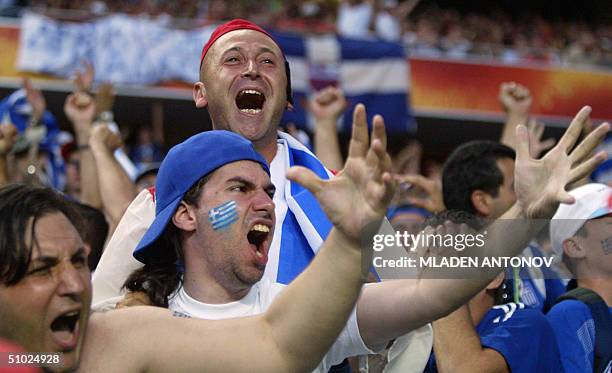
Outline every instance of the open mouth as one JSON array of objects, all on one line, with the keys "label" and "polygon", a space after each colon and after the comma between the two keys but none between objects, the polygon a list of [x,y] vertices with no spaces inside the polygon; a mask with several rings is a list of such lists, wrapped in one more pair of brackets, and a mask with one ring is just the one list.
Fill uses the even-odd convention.
[{"label": "open mouth", "polygon": [[71,311],[61,315],[54,319],[50,326],[53,338],[56,343],[66,350],[72,349],[76,346],[78,338],[78,327],[80,316],[80,311]]},{"label": "open mouth", "polygon": [[263,258],[265,254],[263,245],[270,232],[270,228],[268,226],[261,224],[255,224],[251,229],[247,235],[247,239],[251,245],[253,245],[255,249],[255,255],[259,258]]},{"label": "open mouth", "polygon": [[236,97],[236,104],[239,110],[244,113],[251,114],[256,114],[260,113],[262,109],[266,99],[263,93],[257,90],[251,89],[247,89],[240,91]]}]

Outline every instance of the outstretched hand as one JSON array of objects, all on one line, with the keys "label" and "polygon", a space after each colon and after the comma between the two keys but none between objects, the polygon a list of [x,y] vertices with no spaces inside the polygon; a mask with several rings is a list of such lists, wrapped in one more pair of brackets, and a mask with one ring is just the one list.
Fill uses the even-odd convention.
[{"label": "outstretched hand", "polygon": [[391,160],[386,151],[386,135],[383,118],[379,116],[374,116],[371,142],[369,139],[367,127],[365,108],[361,103],[354,108],[352,135],[350,142],[348,158],[342,171],[330,180],[322,180],[309,169],[302,167],[291,167],[286,174],[289,179],[299,183],[312,192],[334,226],[350,240],[358,243],[365,228],[380,223],[385,215],[388,206],[394,194],[395,184],[391,174]]},{"label": "outstretched hand", "polygon": [[530,142],[528,130],[524,125],[518,126],[516,130],[517,144],[516,148],[517,152],[515,170],[515,188],[517,196],[517,203],[527,218],[551,218],[560,203],[575,203],[574,199],[565,189],[567,185],[591,173],[607,156],[605,150],[591,156],[593,151],[605,136],[609,129],[609,123],[603,123],[593,131],[577,145],[573,147],[589,119],[591,108],[587,106],[582,108],[574,118],[566,131],[555,147],[540,159],[534,159],[530,154]]}]

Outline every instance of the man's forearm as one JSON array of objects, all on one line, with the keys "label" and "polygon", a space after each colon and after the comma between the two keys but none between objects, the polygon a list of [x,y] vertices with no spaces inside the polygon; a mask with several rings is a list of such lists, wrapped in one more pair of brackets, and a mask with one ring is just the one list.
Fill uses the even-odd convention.
[{"label": "man's forearm", "polygon": [[315,129],[315,153],[318,159],[329,169],[334,170],[338,170],[342,169],[344,163],[342,159],[335,123],[325,124],[317,123]]},{"label": "man's forearm", "polygon": [[92,152],[95,159],[97,170],[97,176],[101,200],[104,209],[112,221],[113,226],[117,225],[126,209],[137,194],[136,193],[134,184],[111,152],[105,149],[99,149],[92,148]]},{"label": "man's forearm", "polygon": [[464,305],[446,317],[438,320],[433,323],[434,335],[434,349],[437,368],[439,373],[462,372],[508,372],[504,358],[494,350],[488,349],[483,349],[479,335],[477,334],[470,315],[468,306]]},{"label": "man's forearm", "polygon": [[[335,340],[344,326],[353,308],[367,274],[368,268],[363,269],[362,253],[357,243],[349,241],[335,229],[332,229],[327,239],[309,266],[275,301],[264,316],[270,325],[271,332],[280,347],[291,360],[291,365],[305,371],[314,369]],[[369,257],[364,263],[370,262]]]},{"label": "man's forearm", "polygon": [[[76,136],[80,154],[81,155],[79,173],[80,171],[81,185],[81,202],[98,209],[102,209],[102,203],[99,190],[97,176],[96,163],[88,143],[91,131],[77,130]],[[84,127],[75,124],[75,128]]]},{"label": "man's forearm", "polygon": [[516,138],[515,134],[517,125],[521,124],[526,125],[528,120],[528,114],[517,113],[510,111],[507,115],[506,120],[503,127],[502,132],[500,139],[500,143],[501,143],[515,149],[516,145]]},{"label": "man's forearm", "polygon": [[[440,268],[426,268],[419,279],[394,280],[366,286],[357,304],[359,327],[365,343],[369,346],[376,346],[384,342],[405,334],[427,323],[445,316],[461,305],[466,303],[500,273],[502,268],[454,268],[453,270],[462,272],[446,279]],[[481,247],[472,247],[464,254],[476,257],[516,256],[525,248],[530,240],[543,227],[544,221],[527,222],[519,208],[515,206],[498,220],[486,228],[488,245]],[[512,229],[508,229],[510,224],[508,219],[515,219],[516,224],[512,224]]]}]

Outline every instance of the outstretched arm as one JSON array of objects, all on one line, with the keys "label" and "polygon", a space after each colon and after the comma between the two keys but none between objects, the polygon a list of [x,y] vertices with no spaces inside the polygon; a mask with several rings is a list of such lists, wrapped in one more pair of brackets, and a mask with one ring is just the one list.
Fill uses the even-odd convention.
[{"label": "outstretched arm", "polygon": [[[169,311],[146,307],[137,307],[112,312],[92,318],[84,360],[86,371],[124,369],[154,371],[259,371],[266,372],[309,371],[316,367],[344,326],[368,273],[372,244],[361,246],[362,239],[371,240],[383,218],[394,191],[394,183],[390,173],[390,158],[385,151],[386,141],[382,118],[375,119],[371,144],[368,139],[365,108],[359,104],[355,110],[352,136],[347,163],[339,175],[324,182],[309,170],[299,167],[291,169],[287,177],[303,185],[313,193],[335,226],[312,263],[295,281],[291,283],[264,314],[249,318],[218,321],[192,320],[171,317]],[[109,369],[109,360],[100,361],[102,355],[95,352],[104,346],[106,356],[115,356],[114,366]]]},{"label": "outstretched arm", "polygon": [[[608,123],[602,124],[574,148],[583,126],[588,120],[590,108],[585,107],[578,113],[557,145],[539,160],[530,157],[527,127],[521,125],[517,129],[517,157],[515,169],[515,188],[517,195],[517,203],[499,219],[486,228],[486,246],[472,247],[464,254],[476,257],[514,256],[523,250],[533,235],[539,231],[547,219],[551,218],[560,203],[573,203],[573,198],[564,190],[567,185],[589,173],[606,157],[605,151],[590,156],[592,151],[602,140],[609,129]],[[426,268],[419,279],[390,281],[366,286],[358,303],[357,309],[360,330],[365,343],[372,346],[406,333],[424,324],[442,317],[466,302],[500,272],[500,268],[462,268],[457,279],[442,278],[441,273],[432,268]],[[432,233],[443,234],[469,233],[467,228],[448,222],[442,226],[429,228]],[[432,253],[441,256],[458,255],[452,248],[449,253]],[[515,219],[511,225],[508,219]]]}]

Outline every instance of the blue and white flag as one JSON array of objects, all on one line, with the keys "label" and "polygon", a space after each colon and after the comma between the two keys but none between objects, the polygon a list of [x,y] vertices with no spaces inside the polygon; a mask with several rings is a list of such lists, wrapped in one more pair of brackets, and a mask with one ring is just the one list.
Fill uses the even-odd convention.
[{"label": "blue and white flag", "polygon": [[413,120],[409,105],[409,68],[402,44],[380,41],[347,39],[333,35],[304,37],[275,33],[273,35],[286,55],[291,67],[291,77],[295,106],[295,111],[286,112],[283,121],[296,123],[298,127],[313,129],[313,119],[309,117],[302,103],[317,91],[331,85],[341,88],[350,104],[340,124],[341,128],[350,131],[354,106],[360,102],[366,105],[369,124],[376,113],[384,116],[387,129],[392,132],[404,132],[413,129]]},{"label": "blue and white flag", "polygon": [[[212,33],[214,25],[192,30],[171,29],[162,21],[117,14],[86,23],[61,22],[33,13],[26,13],[22,18],[20,47],[17,62],[18,70],[52,74],[69,79],[85,60],[92,62],[95,67],[95,80],[117,84],[148,85],[170,80],[178,80],[192,83],[199,80],[199,60],[202,46]],[[390,42],[341,38],[334,35],[316,36],[293,36],[288,34],[272,33],[290,62],[295,105],[295,110],[285,113],[283,123],[293,122],[300,128],[312,128],[312,119],[308,117],[302,103],[315,92],[331,84],[342,88],[350,104],[339,127],[350,130],[353,107],[360,102],[367,106],[369,124],[374,114],[383,114],[388,131],[403,132],[414,127],[409,105],[409,71],[408,64],[402,45]]]}]

